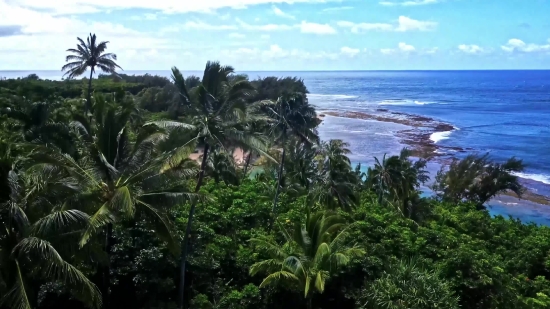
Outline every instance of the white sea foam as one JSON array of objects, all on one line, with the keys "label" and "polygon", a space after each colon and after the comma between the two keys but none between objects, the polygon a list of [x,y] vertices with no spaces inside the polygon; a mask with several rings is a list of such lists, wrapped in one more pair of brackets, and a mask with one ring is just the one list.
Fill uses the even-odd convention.
[{"label": "white sea foam", "polygon": [[435,143],[437,143],[443,140],[449,139],[453,131],[445,131],[443,132],[436,132],[432,134],[431,133],[430,140],[431,140]]},{"label": "white sea foam", "polygon": [[383,100],[385,101],[381,101],[378,105],[410,105],[410,102],[405,100]]},{"label": "white sea foam", "polygon": [[414,101],[414,103],[418,105],[423,105],[434,104],[437,102],[426,102],[418,101]]},{"label": "white sea foam", "polygon": [[517,172],[519,173],[514,173],[514,175],[521,178],[533,180],[539,182],[546,184],[550,184],[550,175],[538,174],[533,174],[523,173]]},{"label": "white sea foam", "polygon": [[436,104],[436,102],[423,101],[411,100],[384,100],[380,102],[379,101],[378,105],[389,105],[406,106],[425,105],[432,104]]},{"label": "white sea foam", "polygon": [[326,94],[308,94],[308,97],[311,98],[327,99],[332,100],[337,100],[354,99],[360,97],[358,96],[350,95],[346,95]]}]

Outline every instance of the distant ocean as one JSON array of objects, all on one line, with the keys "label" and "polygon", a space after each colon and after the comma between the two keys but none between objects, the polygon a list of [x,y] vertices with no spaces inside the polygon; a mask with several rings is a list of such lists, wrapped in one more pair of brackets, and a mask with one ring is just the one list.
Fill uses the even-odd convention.
[{"label": "distant ocean", "polygon": [[[468,149],[468,153],[489,153],[494,160],[503,161],[513,156],[523,159],[528,166],[525,172],[518,175],[530,190],[541,195],[550,196],[550,71],[370,71],[312,72],[244,72],[251,78],[270,76],[294,76],[303,78],[310,92],[309,99],[321,111],[349,111],[375,113],[380,109],[428,117],[453,125],[456,130],[432,134],[431,139],[438,145],[456,148]],[[352,151],[351,160],[355,163],[372,164],[373,156],[382,157],[384,153],[397,154],[403,146],[395,133],[407,127],[400,124],[327,116],[320,128],[321,139],[342,139],[349,143]],[[490,202],[492,214],[512,215],[528,222],[550,225],[550,206],[541,206],[529,202],[512,199],[505,199]],[[0,78],[23,77],[34,72],[42,79],[61,79],[62,73],[58,71],[0,71]],[[170,71],[126,71],[125,74],[154,74],[169,77]],[[433,162],[430,166],[433,175],[440,166]],[[467,154],[458,152],[447,154],[460,157]],[[200,76],[201,72],[183,72]]]}]

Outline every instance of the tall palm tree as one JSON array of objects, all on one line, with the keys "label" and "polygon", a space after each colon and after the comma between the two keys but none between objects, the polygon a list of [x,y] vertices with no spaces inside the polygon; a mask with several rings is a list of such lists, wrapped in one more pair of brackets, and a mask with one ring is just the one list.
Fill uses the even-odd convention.
[{"label": "tall palm tree", "polygon": [[285,168],[287,176],[290,182],[300,185],[306,194],[308,194],[314,183],[318,180],[319,172],[318,163],[316,159],[319,153],[319,147],[316,145],[310,145],[299,140],[293,140],[288,145],[288,159],[285,163]]},{"label": "tall palm tree", "polygon": [[396,201],[400,206],[401,212],[407,217],[412,219],[417,212],[415,208],[418,208],[423,205],[419,198],[419,190],[421,185],[429,181],[430,177],[426,167],[427,161],[423,159],[419,159],[413,162],[409,159],[411,152],[405,148],[401,152],[399,158],[401,164],[402,180],[401,186],[396,189],[398,201]]},{"label": "tall palm tree", "polygon": [[375,158],[375,165],[373,169],[369,168],[367,178],[367,182],[370,187],[377,195],[379,199],[379,203],[387,203],[392,204],[406,217],[411,218],[414,216],[416,204],[420,205],[419,193],[420,185],[426,183],[429,179],[428,173],[426,169],[426,161],[422,159],[413,162],[409,159],[410,155],[410,151],[406,148],[401,151],[400,156],[393,156],[388,158],[384,155],[382,162]]},{"label": "tall palm tree", "polygon": [[[39,147],[31,157],[38,165],[61,171],[64,176],[61,185],[65,186],[65,202],[69,209],[78,209],[90,215],[88,226],[84,230],[80,243],[81,248],[100,233],[104,236],[104,249],[108,256],[111,252],[113,225],[123,221],[130,221],[137,217],[146,219],[154,228],[160,238],[168,242],[172,249],[177,252],[177,243],[173,238],[173,229],[167,213],[171,206],[182,203],[192,197],[183,184],[184,178],[194,174],[196,170],[170,165],[168,159],[173,153],[158,153],[156,145],[166,137],[164,133],[145,131],[139,132],[134,143],[129,140],[129,120],[133,112],[132,107],[116,105],[98,94],[95,98],[94,114],[91,122],[87,117],[76,115],[73,124],[78,133],[76,141],[80,150],[80,156],[76,159],[55,149],[43,146]],[[109,302],[110,269],[108,263],[103,269],[103,282],[102,289],[104,308],[108,308]]]},{"label": "tall palm tree", "polygon": [[98,68],[102,71],[109,74],[114,74],[117,68],[122,69],[116,62],[117,58],[116,54],[110,53],[105,53],[107,47],[108,41],[97,42],[96,34],[90,34],[85,43],[80,37],[76,37],[79,42],[76,49],[70,49],[66,50],[72,54],[65,57],[68,63],[63,66],[61,70],[66,72],[64,76],[66,76],[70,79],[83,75],[89,68],[90,74],[88,82],[88,88],[87,101],[85,107],[85,112],[86,114],[91,111],[92,107],[91,97],[92,85],[92,79],[96,68]]},{"label": "tall palm tree", "polygon": [[250,274],[267,273],[267,276],[259,286],[263,287],[284,282],[286,287],[297,286],[307,302],[307,308],[311,308],[313,293],[323,293],[326,281],[334,274],[349,263],[352,258],[361,256],[365,254],[364,250],[357,247],[348,245],[345,240],[348,226],[344,223],[343,219],[330,213],[320,212],[311,215],[307,212],[306,225],[296,224],[292,235],[280,227],[285,240],[284,244],[277,243],[268,237],[250,239],[259,249],[264,250],[270,257],[269,259],[256,263],[250,267]]},{"label": "tall palm tree", "polygon": [[284,170],[286,151],[285,145],[289,138],[296,138],[311,145],[318,143],[319,139],[318,134],[316,129],[319,123],[314,107],[310,105],[305,93],[297,93],[290,95],[285,95],[281,97],[275,102],[266,101],[264,108],[273,121],[271,132],[275,139],[282,147],[282,154],[279,169],[275,195],[272,209],[274,220],[276,216],[276,210],[280,188]]},{"label": "tall palm tree", "polygon": [[[165,129],[172,134],[187,134],[192,137],[188,142],[176,149],[176,153],[168,159],[172,167],[188,157],[189,150],[198,146],[204,148],[194,193],[198,193],[203,183],[209,155],[212,148],[226,149],[230,147],[239,147],[245,146],[269,157],[265,152],[265,145],[261,135],[246,130],[247,124],[256,118],[247,107],[247,100],[255,90],[248,81],[242,79],[230,80],[230,76],[235,70],[229,66],[221,66],[219,62],[207,62],[201,83],[192,89],[187,89],[185,81],[182,74],[176,67],[172,68],[172,79],[179,92],[180,99],[189,123],[170,121],[157,121],[149,124]],[[184,301],[185,273],[189,240],[197,199],[191,203],[185,235],[183,241],[180,271],[180,282],[178,294],[178,307],[183,309]]]},{"label": "tall palm tree", "polygon": [[39,288],[38,284],[41,280],[62,282],[65,288],[76,298],[95,308],[101,308],[101,294],[95,285],[77,268],[66,260],[67,257],[74,257],[75,252],[71,248],[70,243],[75,240],[72,233],[85,227],[89,218],[87,214],[78,210],[65,208],[62,197],[64,190],[55,183],[61,179],[52,176],[56,171],[38,168],[30,171],[26,174],[19,175],[13,170],[9,172],[9,185],[10,197],[8,201],[0,204],[0,221],[4,227],[0,229],[0,296],[0,307],[4,308],[25,309],[35,308],[37,304],[36,296]]},{"label": "tall palm tree", "polygon": [[401,172],[399,157],[395,156],[387,158],[385,153],[381,161],[377,158],[375,158],[375,163],[373,168],[369,168],[367,172],[367,181],[368,185],[376,194],[378,198],[378,202],[381,204],[391,202],[397,195],[397,188],[403,181],[403,176]]},{"label": "tall palm tree", "polygon": [[319,176],[317,180],[313,195],[318,202],[330,209],[334,209],[339,207],[344,210],[349,211],[358,204],[359,200],[356,193],[357,183],[357,177],[351,166],[351,163],[347,155],[352,152],[348,149],[349,145],[340,140],[331,140],[321,144],[321,150],[318,156],[319,164]]}]

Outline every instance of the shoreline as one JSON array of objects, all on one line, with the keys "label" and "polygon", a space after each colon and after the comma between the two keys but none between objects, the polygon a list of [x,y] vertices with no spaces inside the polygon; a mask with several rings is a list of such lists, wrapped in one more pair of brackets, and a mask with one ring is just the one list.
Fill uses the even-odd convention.
[{"label": "shoreline", "polygon": [[[375,110],[381,114],[364,112],[344,111],[319,111],[317,118],[322,121],[327,115],[333,117],[359,119],[393,123],[404,125],[411,128],[395,132],[395,136],[399,138],[399,142],[407,146],[412,152],[413,156],[425,159],[430,162],[434,162],[441,165],[448,165],[454,156],[454,153],[464,153],[476,151],[471,148],[451,147],[438,145],[436,142],[443,139],[453,131],[459,129],[448,123],[438,121],[432,118],[423,116],[391,111],[380,108]],[[529,190],[527,190],[520,199],[514,192],[507,192],[493,198],[498,200],[499,196],[504,196],[528,201],[539,205],[550,206],[550,196],[541,195]],[[433,141],[433,137],[440,137],[437,141]]]}]

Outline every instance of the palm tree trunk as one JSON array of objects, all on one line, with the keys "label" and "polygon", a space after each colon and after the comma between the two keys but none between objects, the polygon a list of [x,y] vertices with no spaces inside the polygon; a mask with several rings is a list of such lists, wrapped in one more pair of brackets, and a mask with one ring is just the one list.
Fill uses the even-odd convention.
[{"label": "palm tree trunk", "polygon": [[269,227],[270,230],[276,218],[276,209],[278,201],[278,198],[280,190],[282,177],[284,170],[284,166],[286,150],[283,142],[283,149],[281,161],[279,169],[277,184],[272,211],[272,215],[273,217]]},{"label": "palm tree trunk", "polygon": [[312,297],[310,296],[309,295],[306,301],[307,301],[307,309],[312,309]]},{"label": "palm tree trunk", "polygon": [[106,226],[105,250],[107,257],[107,264],[103,270],[103,281],[101,293],[103,297],[103,304],[102,309],[108,309],[109,307],[110,293],[109,295],[110,285],[110,261],[112,245],[112,239],[113,227],[112,222]]},{"label": "palm tree trunk", "polygon": [[[178,295],[178,309],[183,309],[184,305],[184,298],[185,276],[187,258],[188,250],[189,237],[191,230],[192,222],[197,202],[196,198],[192,201],[191,208],[189,213],[188,220],[186,230],[182,246],[182,257],[180,263],[180,281]],[[202,185],[204,178],[205,170],[209,148],[208,142],[204,146],[204,151],[200,170],[195,190],[195,193],[198,193]]]},{"label": "palm tree trunk", "polygon": [[94,68],[93,67],[89,68],[91,69],[90,75],[88,83],[88,90],[87,101],[85,107],[85,116],[87,116],[88,112],[92,111],[91,110],[91,100],[92,82]]},{"label": "palm tree trunk", "polygon": [[248,168],[251,160],[252,152],[253,151],[249,151],[245,164],[243,176],[243,180],[244,179],[246,178]]}]

